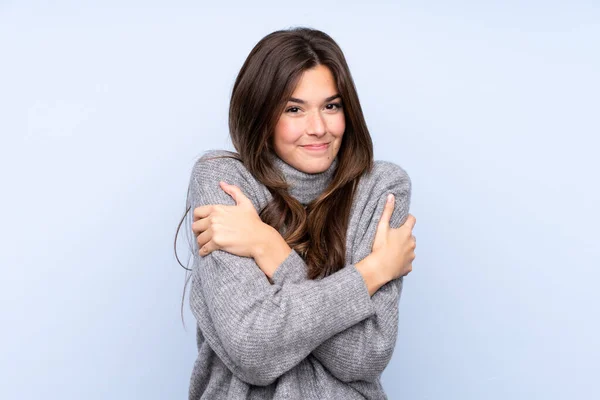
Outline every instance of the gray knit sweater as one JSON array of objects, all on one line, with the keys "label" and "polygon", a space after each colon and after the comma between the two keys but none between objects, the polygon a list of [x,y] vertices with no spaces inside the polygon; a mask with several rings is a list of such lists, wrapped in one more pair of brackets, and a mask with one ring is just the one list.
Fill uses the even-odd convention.
[{"label": "gray knit sweater", "polygon": [[[391,359],[397,337],[399,301],[403,278],[390,281],[370,297],[365,283],[355,264],[370,254],[378,222],[382,214],[387,193],[395,193],[396,201],[390,224],[394,229],[404,223],[409,211],[411,184],[410,178],[402,168],[391,162],[375,161],[374,169],[361,177],[351,210],[346,243],[346,265],[339,271],[322,279],[307,280],[307,264],[294,249],[274,273],[272,285],[252,258],[242,257],[218,250],[204,257],[198,255],[197,245],[194,241],[194,260],[190,293],[190,305],[197,322],[197,338],[198,354],[191,376],[189,399],[271,399],[316,400],[387,399],[380,381],[381,373]],[[189,205],[193,208],[209,204],[235,205],[234,200],[219,187],[219,180],[238,186],[259,211],[272,199],[270,192],[250,174],[240,161],[228,158],[206,159],[224,153],[219,149],[207,153],[195,163],[190,180]],[[317,174],[307,174],[292,167],[276,156],[271,157],[291,185],[290,194],[305,205],[318,196],[328,185],[339,162],[336,158],[328,170]]]}]

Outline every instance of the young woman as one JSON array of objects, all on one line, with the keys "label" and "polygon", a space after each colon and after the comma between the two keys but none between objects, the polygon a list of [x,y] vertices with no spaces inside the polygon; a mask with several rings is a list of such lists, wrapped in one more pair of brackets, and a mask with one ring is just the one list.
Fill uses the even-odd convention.
[{"label": "young woman", "polygon": [[398,328],[398,305],[404,276],[411,271],[416,243],[412,231],[416,219],[409,212],[411,180],[402,168],[390,162],[374,161],[372,143],[344,54],[331,37],[318,30],[298,28],[270,33],[250,52],[234,84],[229,113],[230,136],[237,153],[220,150],[208,152],[195,163],[188,192],[188,211],[193,208],[194,258],[191,279],[190,305],[197,320],[198,355],[191,377],[189,399],[386,399],[379,377],[393,354]]}]

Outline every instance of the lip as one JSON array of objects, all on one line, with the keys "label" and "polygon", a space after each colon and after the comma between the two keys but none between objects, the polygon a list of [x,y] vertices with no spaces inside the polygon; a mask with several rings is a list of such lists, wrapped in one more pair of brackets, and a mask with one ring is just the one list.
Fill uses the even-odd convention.
[{"label": "lip", "polygon": [[308,150],[316,151],[323,150],[327,149],[329,145],[329,142],[325,143],[323,143],[310,145],[306,145],[302,146],[304,148]]}]

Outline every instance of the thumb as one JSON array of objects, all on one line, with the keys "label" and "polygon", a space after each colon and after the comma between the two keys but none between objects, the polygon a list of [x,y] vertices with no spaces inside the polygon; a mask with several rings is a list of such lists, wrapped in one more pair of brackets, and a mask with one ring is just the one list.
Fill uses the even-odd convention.
[{"label": "thumb", "polygon": [[228,184],[222,181],[220,183],[222,189],[228,194],[232,197],[238,206],[245,206],[250,205],[252,206],[250,201],[237,186]]},{"label": "thumb", "polygon": [[416,223],[416,219],[412,214],[408,214],[407,218],[403,225],[404,226],[406,226],[406,228],[412,231]]},{"label": "thumb", "polygon": [[395,200],[394,195],[390,193],[387,198],[381,218],[379,224],[381,226],[385,226],[385,228],[389,227],[389,222],[391,218],[392,214],[394,210],[394,206]]}]

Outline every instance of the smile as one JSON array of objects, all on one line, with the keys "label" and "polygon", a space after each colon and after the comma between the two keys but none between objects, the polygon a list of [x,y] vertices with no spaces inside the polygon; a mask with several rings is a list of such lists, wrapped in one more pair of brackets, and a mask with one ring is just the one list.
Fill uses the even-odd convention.
[{"label": "smile", "polygon": [[330,143],[323,143],[325,144],[313,145],[309,145],[301,146],[304,148],[308,150],[316,151],[320,150],[324,150],[328,148],[329,144]]}]

